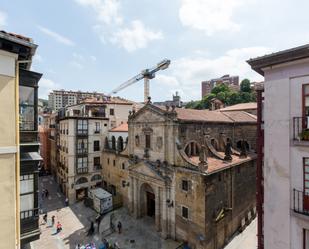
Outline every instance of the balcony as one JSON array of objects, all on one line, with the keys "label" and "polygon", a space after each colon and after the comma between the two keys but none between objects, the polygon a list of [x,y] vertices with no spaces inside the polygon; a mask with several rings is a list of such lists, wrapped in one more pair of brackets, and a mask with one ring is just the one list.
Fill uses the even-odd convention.
[{"label": "balcony", "polygon": [[76,132],[77,135],[80,136],[87,136],[88,134],[88,130],[86,129],[77,129]]},{"label": "balcony", "polygon": [[101,130],[100,129],[96,129],[95,131],[94,129],[94,134],[100,134]]},{"label": "balcony", "polygon": [[88,149],[86,148],[78,148],[76,152],[78,156],[79,155],[87,155],[88,153]]},{"label": "balcony", "polygon": [[20,212],[20,216],[21,236],[21,242],[23,243],[27,243],[34,240],[38,239],[40,235],[39,222],[39,209],[38,208],[34,209]]},{"label": "balcony", "polygon": [[93,165],[94,171],[98,171],[103,169],[102,168],[101,164],[95,164],[97,165]]},{"label": "balcony", "polygon": [[76,168],[77,175],[78,174],[84,174],[88,173],[88,167],[83,167],[85,168]]},{"label": "balcony", "polygon": [[293,209],[295,213],[303,214],[304,215],[309,216],[309,193],[305,193],[302,191],[298,191],[300,190],[293,189]]},{"label": "balcony", "polygon": [[309,117],[294,117],[293,120],[293,144],[296,145],[309,146]]}]

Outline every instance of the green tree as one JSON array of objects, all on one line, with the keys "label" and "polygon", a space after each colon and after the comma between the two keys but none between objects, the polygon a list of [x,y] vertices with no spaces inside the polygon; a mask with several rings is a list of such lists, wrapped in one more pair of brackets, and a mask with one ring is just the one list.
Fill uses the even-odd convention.
[{"label": "green tree", "polygon": [[240,84],[240,88],[241,92],[251,92],[251,87],[250,80],[248,79],[243,79]]}]

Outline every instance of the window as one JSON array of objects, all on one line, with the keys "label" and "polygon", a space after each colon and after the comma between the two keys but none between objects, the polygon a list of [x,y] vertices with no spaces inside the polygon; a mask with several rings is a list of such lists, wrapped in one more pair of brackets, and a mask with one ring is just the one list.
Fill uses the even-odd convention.
[{"label": "window", "polygon": [[189,190],[189,181],[187,180],[182,180],[182,190],[187,191]]},{"label": "window", "polygon": [[145,147],[147,148],[151,148],[151,139],[150,134],[146,134],[145,137]]},{"label": "window", "polygon": [[113,160],[113,166],[115,166],[115,160]]},{"label": "window", "polygon": [[77,152],[78,154],[82,154],[87,153],[88,147],[88,140],[86,139],[78,139],[77,142]]},{"label": "window", "polygon": [[88,158],[86,157],[80,157],[82,158],[77,158],[77,173],[87,173],[88,171],[88,166],[87,168],[88,162]]},{"label": "window", "polygon": [[93,151],[100,151],[100,142],[101,141],[97,140],[95,141],[94,142],[93,147]]},{"label": "window", "polygon": [[186,219],[188,219],[188,215],[189,211],[187,207],[182,206],[182,217]]},{"label": "window", "polygon": [[114,109],[111,108],[110,111],[110,115],[114,115]]},{"label": "window", "polygon": [[114,185],[110,185],[110,191],[113,196],[117,195],[116,194],[116,187]]},{"label": "window", "polygon": [[35,89],[31,87],[21,86],[19,86],[19,108],[20,130],[24,130],[31,131],[35,130],[35,105],[34,101]]},{"label": "window", "polygon": [[100,133],[100,123],[99,122],[95,122],[95,133]]},{"label": "window", "polygon": [[107,158],[107,159],[107,163],[109,166],[110,162],[109,158]]},{"label": "window", "polygon": [[100,165],[100,157],[94,157],[94,165]]},{"label": "window", "polygon": [[122,163],[122,168],[124,171],[125,167],[125,163]]},{"label": "window", "polygon": [[303,116],[305,117],[309,116],[309,84],[305,84],[307,85],[303,85],[303,106],[304,104],[303,109]]},{"label": "window", "polygon": [[303,248],[305,249],[309,249],[309,230],[303,229]]},{"label": "window", "polygon": [[34,215],[33,211],[34,207],[34,177],[33,173],[28,175],[21,175],[20,180],[20,203],[21,219],[27,218]]},{"label": "window", "polygon": [[80,134],[87,134],[88,132],[88,124],[87,120],[78,120],[77,123],[77,133]]}]

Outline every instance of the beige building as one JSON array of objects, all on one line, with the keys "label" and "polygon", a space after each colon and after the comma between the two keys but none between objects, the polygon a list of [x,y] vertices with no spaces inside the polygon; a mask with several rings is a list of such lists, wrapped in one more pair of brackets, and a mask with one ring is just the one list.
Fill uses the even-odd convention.
[{"label": "beige building", "polygon": [[38,168],[38,164],[41,159],[38,154],[33,146],[28,147],[26,152],[24,148],[28,143],[35,144],[35,137],[37,130],[36,122],[37,114],[36,110],[37,104],[37,95],[38,81],[42,75],[38,73],[30,71],[31,61],[37,47],[30,38],[4,31],[0,31],[0,127],[0,165],[1,169],[0,180],[0,192],[2,199],[0,210],[0,221],[2,228],[0,235],[1,248],[19,248],[40,237],[40,231],[38,225],[37,173]]},{"label": "beige building", "polygon": [[152,217],[154,225],[163,238],[170,238],[181,241],[187,241],[192,248],[222,248],[236,231],[243,228],[251,221],[255,214],[255,159],[256,119],[253,115],[243,112],[227,112],[223,113],[215,111],[182,109],[178,108],[162,108],[148,103],[137,112],[132,112],[129,117],[128,126],[128,143],[122,148],[117,142],[105,143],[103,154],[103,187],[112,192],[115,198],[122,197],[123,203],[134,217],[139,218],[146,216]]},{"label": "beige building", "polygon": [[[127,122],[128,113],[132,108],[133,103],[119,98],[104,99],[100,98],[85,99],[81,104],[70,106],[59,111],[57,117],[55,127],[55,133],[57,144],[57,152],[55,153],[53,147],[50,154],[56,154],[56,173],[59,186],[69,199],[70,203],[83,199],[87,194],[87,189],[97,186],[101,186],[102,182],[101,172],[102,166],[102,150],[109,130],[116,126]],[[55,159],[51,155],[52,160]]]}]

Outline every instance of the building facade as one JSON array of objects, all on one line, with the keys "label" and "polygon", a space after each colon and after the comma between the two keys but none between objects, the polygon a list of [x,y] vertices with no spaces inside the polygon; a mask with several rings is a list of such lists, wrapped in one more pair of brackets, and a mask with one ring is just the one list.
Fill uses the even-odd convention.
[{"label": "building facade", "polygon": [[156,229],[163,238],[170,238],[181,241],[186,241],[194,248],[222,248],[236,231],[242,228],[251,221],[255,213],[255,178],[256,120],[254,116],[243,112],[233,113],[223,113],[214,111],[182,109],[178,108],[161,108],[148,103],[137,112],[133,112],[129,115],[128,128],[128,142],[124,150],[120,151],[117,147],[105,148],[103,152],[104,156],[102,174],[108,188],[114,188],[116,193],[125,196],[123,203],[129,210],[134,217],[139,218],[146,216],[152,217]]},{"label": "building facade", "polygon": [[221,84],[225,84],[229,86],[232,90],[239,91],[239,76],[235,76],[225,75],[219,78],[212,79],[208,81],[203,81],[201,84],[201,91],[202,95],[201,98],[210,93],[211,93],[211,91],[216,85]]},{"label": "building facade", "polygon": [[74,91],[60,90],[54,90],[49,94],[48,99],[48,107],[52,110],[57,111],[58,109],[73,105],[80,103],[83,99],[87,98],[96,97],[102,97],[106,96],[103,93],[89,92]]},{"label": "building facade", "polygon": [[126,124],[129,110],[131,110],[133,105],[132,102],[117,98],[112,98],[107,100],[102,98],[91,98],[85,100],[80,104],[67,107],[58,111],[55,121],[50,120],[51,130],[51,140],[53,140],[51,147],[52,172],[56,177],[59,186],[68,198],[70,203],[80,200],[87,196],[87,189],[102,185],[101,171],[102,167],[102,151],[104,146],[105,140],[108,135],[109,131],[118,125]]},{"label": "building facade", "polygon": [[258,86],[258,95],[259,133],[260,137],[258,151],[259,155],[257,185],[258,191],[257,199],[259,216],[258,233],[259,249],[266,248],[276,249],[283,248],[309,248],[309,223],[308,216],[309,212],[308,203],[309,156],[308,137],[308,107],[309,99],[308,95],[309,69],[309,46],[306,45],[249,60],[248,62],[254,70],[264,76],[264,86]]},{"label": "building facade", "polygon": [[37,94],[38,82],[42,75],[38,73],[30,71],[31,61],[37,47],[30,38],[15,34],[2,31],[0,33],[0,50],[1,96],[1,101],[5,101],[0,106],[0,114],[5,116],[1,118],[0,165],[3,167],[1,172],[1,192],[3,204],[1,206],[1,223],[4,228],[0,236],[2,245],[7,248],[19,248],[34,240],[39,238],[40,234],[38,219],[38,200],[37,196],[38,186],[38,165],[41,159],[38,153],[37,126]]}]

